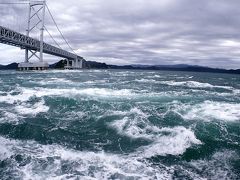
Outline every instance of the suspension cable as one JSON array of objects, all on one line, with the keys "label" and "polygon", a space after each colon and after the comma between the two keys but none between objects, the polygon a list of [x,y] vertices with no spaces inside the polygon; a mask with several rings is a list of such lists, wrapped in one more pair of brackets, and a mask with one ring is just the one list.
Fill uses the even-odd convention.
[{"label": "suspension cable", "polygon": [[73,53],[77,55],[76,53],[69,44],[63,35],[58,26],[54,18],[53,17],[52,13],[51,13],[49,8],[47,4],[46,5],[47,9],[55,25],[61,36],[66,43]]},{"label": "suspension cable", "polygon": [[53,37],[50,33],[46,27],[47,26],[44,26],[46,31],[49,35],[51,38],[60,49],[63,49],[61,47]]}]

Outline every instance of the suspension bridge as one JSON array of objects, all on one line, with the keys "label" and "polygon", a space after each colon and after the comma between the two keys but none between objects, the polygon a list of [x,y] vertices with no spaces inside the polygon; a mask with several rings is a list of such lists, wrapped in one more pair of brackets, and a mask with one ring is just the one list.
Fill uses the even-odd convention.
[{"label": "suspension bridge", "polygon": [[[5,5],[16,4],[27,4],[28,8],[26,34],[21,33],[6,27],[0,25],[0,43],[12,46],[18,47],[25,50],[25,61],[18,64],[19,70],[41,70],[48,69],[49,66],[47,61],[44,61],[43,54],[47,54],[59,57],[66,59],[67,63],[65,67],[67,69],[81,69],[83,66],[83,58],[77,55],[64,36],[54,18],[45,0],[30,0],[28,1],[6,2],[0,3]],[[46,10],[51,18],[56,28],[64,42],[68,46],[70,50],[68,51],[63,49],[57,42],[46,27],[45,22],[46,14]],[[44,32],[46,31],[56,45],[52,45],[48,43],[44,42]],[[31,34],[37,32],[39,35],[39,39],[32,37],[31,38]],[[38,61],[33,62],[30,60],[35,59]]]}]

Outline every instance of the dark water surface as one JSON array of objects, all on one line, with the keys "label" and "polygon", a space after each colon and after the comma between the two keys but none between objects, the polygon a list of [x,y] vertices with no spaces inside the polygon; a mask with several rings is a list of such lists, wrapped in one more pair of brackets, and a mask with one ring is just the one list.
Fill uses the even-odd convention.
[{"label": "dark water surface", "polygon": [[163,71],[89,70],[81,71],[55,71],[33,72],[0,71],[0,179],[130,179],[240,179],[240,76],[223,74],[172,72]]}]

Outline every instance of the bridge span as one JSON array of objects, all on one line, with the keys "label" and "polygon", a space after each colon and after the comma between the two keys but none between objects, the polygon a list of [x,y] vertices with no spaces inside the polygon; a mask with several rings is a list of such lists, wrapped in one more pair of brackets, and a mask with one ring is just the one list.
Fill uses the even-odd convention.
[{"label": "bridge span", "polygon": [[[28,24],[27,31],[26,35],[20,33],[5,27],[0,26],[0,43],[6,44],[11,46],[15,46],[25,50],[25,61],[19,64],[19,70],[30,70],[32,69],[37,70],[48,69],[48,63],[43,61],[43,53],[49,54],[63,58],[67,60],[67,65],[64,67],[67,69],[78,69],[82,68],[83,61],[84,59],[80,56],[77,55],[69,45],[65,38],[64,38],[55,21],[46,3],[46,0],[42,0],[38,1],[30,1],[29,3]],[[62,37],[73,52],[72,53],[63,49],[57,44],[59,48],[44,42],[43,37],[44,30],[46,30],[46,27],[44,23],[45,13],[45,8],[47,8],[51,17]],[[40,40],[30,37],[30,32],[38,28],[40,31]],[[37,58],[40,61],[32,63],[29,60],[33,57]],[[34,16],[38,21],[33,23]],[[39,23],[41,26],[40,28],[38,27]],[[39,56],[38,54],[39,51]]]}]

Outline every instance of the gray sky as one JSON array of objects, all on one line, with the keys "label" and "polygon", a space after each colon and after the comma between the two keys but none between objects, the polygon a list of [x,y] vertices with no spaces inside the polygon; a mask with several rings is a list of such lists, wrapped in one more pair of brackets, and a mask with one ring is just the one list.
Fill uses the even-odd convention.
[{"label": "gray sky", "polygon": [[[240,68],[240,0],[48,0],[47,3],[61,30],[75,51],[86,59],[104,62],[112,64],[190,64],[226,68]],[[0,25],[24,32],[26,25],[26,17],[27,5],[0,5]],[[0,64],[5,64],[13,61],[20,62],[24,60],[24,51],[18,49],[7,45],[0,45]],[[50,16],[46,14],[46,26],[61,45],[67,49],[50,20]],[[51,62],[59,60],[55,57],[45,56],[45,59]],[[52,42],[46,32],[45,41],[49,43]],[[0,2],[10,1],[12,0],[0,0]]]}]

